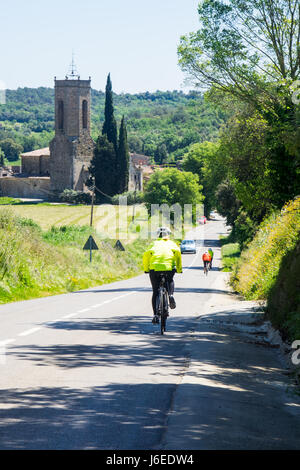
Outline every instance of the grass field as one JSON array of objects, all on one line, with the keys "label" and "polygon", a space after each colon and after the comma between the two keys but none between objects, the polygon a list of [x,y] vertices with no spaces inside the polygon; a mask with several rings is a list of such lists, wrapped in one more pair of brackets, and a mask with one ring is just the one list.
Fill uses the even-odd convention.
[{"label": "grass field", "polygon": [[[91,206],[47,203],[35,203],[9,198],[0,198],[0,304],[15,301],[79,290],[131,277],[142,272],[142,254],[150,242],[149,236],[155,237],[158,226],[167,225],[167,221],[159,214],[149,218],[146,207],[141,204],[133,206],[105,205],[94,206],[93,217],[93,227],[90,228]],[[93,262],[90,263],[88,251],[82,249],[91,233],[100,249],[93,252]],[[121,240],[126,251],[115,250],[116,240]]]},{"label": "grass field", "polygon": [[[133,206],[123,206],[101,205],[99,206],[94,206],[93,217],[93,225],[99,236],[108,237],[114,239],[135,239],[147,224],[147,212],[145,207],[141,205],[135,206],[135,221],[132,225]],[[57,227],[74,225],[85,226],[90,224],[91,210],[91,206],[83,205],[72,205],[43,203],[37,204],[20,203],[10,205],[10,209],[15,215],[31,219],[36,223],[44,230],[49,230],[52,226]]]},{"label": "grass field", "polygon": [[[94,205],[93,216],[93,227],[99,237],[103,238],[116,239],[132,241],[138,238],[148,239],[149,231],[153,235],[158,226],[166,225],[169,226],[170,222],[165,220],[161,215],[154,216],[149,219],[146,207],[142,204],[138,204],[134,206],[104,205]],[[44,203],[39,203],[33,204],[10,198],[0,198],[0,206],[9,205],[10,210],[14,215],[28,219],[30,219],[36,223],[45,231],[49,230],[53,227],[74,226],[86,226],[90,225],[91,211],[91,206],[87,205],[75,205]],[[134,213],[134,223],[132,220]],[[188,230],[193,227],[187,227]]]},{"label": "grass field", "polygon": [[[69,292],[124,279],[139,274],[142,270],[142,254],[145,248],[144,240],[126,240],[126,251],[115,250],[116,239],[102,238],[88,225],[65,225],[58,227],[53,226],[48,230],[44,230],[31,219],[25,218],[23,212],[22,217],[16,215],[11,207],[1,207],[0,212],[0,304],[15,301]],[[91,232],[99,249],[93,253],[93,262],[91,263],[89,257],[89,252],[82,249]]]}]

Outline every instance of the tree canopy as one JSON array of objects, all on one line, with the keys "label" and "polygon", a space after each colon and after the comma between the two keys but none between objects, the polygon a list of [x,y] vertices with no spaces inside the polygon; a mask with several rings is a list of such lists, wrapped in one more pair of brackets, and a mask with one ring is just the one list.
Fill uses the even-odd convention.
[{"label": "tree canopy", "polygon": [[[233,226],[238,220],[245,228],[259,223],[269,211],[281,207],[300,192],[300,119],[299,101],[295,97],[295,87],[300,74],[300,6],[298,0],[204,0],[198,7],[200,26],[199,30],[182,37],[178,48],[179,64],[196,86],[206,92],[206,99],[216,102],[224,109],[230,109],[230,116],[220,132],[218,141],[219,149],[207,159],[196,146],[191,146],[183,160],[183,168],[191,170],[198,174],[203,185],[207,201],[219,208]],[[212,184],[208,193],[205,182],[207,178]],[[231,204],[226,204],[226,196]]]},{"label": "tree canopy", "polygon": [[254,103],[258,106],[265,106],[266,100],[273,103],[280,100],[280,87],[290,85],[299,77],[300,69],[300,9],[298,0],[204,0],[198,7],[200,26],[198,31],[182,37],[178,50],[181,67],[198,86],[207,90],[212,87],[235,96],[244,101]]},{"label": "tree canopy", "polygon": [[[155,152],[164,144],[166,148],[168,161],[180,160],[190,145],[205,140],[216,140],[218,136],[218,131],[227,119],[228,111],[206,101],[200,92],[191,92],[186,94],[178,91],[158,91],[154,93],[122,94],[112,93],[115,119],[119,126],[124,114],[128,136],[128,145],[130,151],[150,156],[154,159]],[[11,138],[22,146],[24,152],[30,151],[47,146],[54,135],[54,89],[41,87],[39,88],[20,88],[6,91],[6,104],[0,107],[0,147],[2,139]],[[105,92],[91,89],[91,134],[96,142],[104,123],[105,117]]]},{"label": "tree canopy", "polygon": [[149,214],[151,214],[151,205],[160,205],[165,204],[170,207],[179,204],[183,211],[185,205],[193,205],[193,215],[195,218],[195,205],[203,203],[204,198],[201,192],[202,187],[199,183],[199,177],[191,172],[181,171],[174,168],[168,168],[155,171],[148,182],[145,189],[144,198]]}]

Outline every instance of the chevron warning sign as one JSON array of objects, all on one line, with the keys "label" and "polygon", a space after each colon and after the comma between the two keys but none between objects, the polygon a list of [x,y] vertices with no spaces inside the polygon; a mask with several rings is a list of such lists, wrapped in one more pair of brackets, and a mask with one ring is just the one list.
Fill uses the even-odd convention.
[{"label": "chevron warning sign", "polygon": [[91,235],[90,235],[88,239],[83,248],[83,250],[97,250],[99,249],[95,241]]},{"label": "chevron warning sign", "polygon": [[117,241],[114,247],[115,248],[121,251],[125,251],[125,249],[121,242],[119,241],[121,240],[117,240]]}]

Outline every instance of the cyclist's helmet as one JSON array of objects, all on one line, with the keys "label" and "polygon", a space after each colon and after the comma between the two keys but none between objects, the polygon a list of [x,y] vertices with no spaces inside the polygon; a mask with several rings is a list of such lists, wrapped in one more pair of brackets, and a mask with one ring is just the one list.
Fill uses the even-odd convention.
[{"label": "cyclist's helmet", "polygon": [[157,231],[157,237],[160,238],[164,238],[170,236],[171,232],[167,227],[160,227]]}]

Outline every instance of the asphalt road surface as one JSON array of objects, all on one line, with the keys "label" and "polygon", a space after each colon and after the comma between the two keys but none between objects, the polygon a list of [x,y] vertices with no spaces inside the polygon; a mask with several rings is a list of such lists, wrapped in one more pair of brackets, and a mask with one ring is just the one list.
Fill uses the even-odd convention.
[{"label": "asphalt road surface", "polygon": [[[226,231],[223,221],[219,219],[211,221],[191,235],[199,241],[197,255],[183,255],[184,273],[175,277],[176,310],[171,310],[165,336],[160,335],[159,326],[152,323],[150,278],[144,274],[135,278],[79,292],[4,305],[0,307],[0,369],[1,373],[0,396],[0,449],[150,449],[187,448],[194,442],[194,448],[201,448],[201,441],[181,441],[182,429],[188,426],[188,413],[173,415],[185,396],[180,395],[186,375],[192,366],[191,358],[195,353],[195,333],[200,315],[227,295],[219,268],[220,259],[219,236]],[[201,256],[204,246],[215,248],[214,267],[207,277],[203,274]],[[218,436],[213,423],[202,416],[206,429],[214,429],[213,437],[204,443],[209,448],[218,448]],[[212,393],[207,399],[215,404],[215,392],[211,387]],[[207,339],[202,338],[201,345],[203,353]]]}]

